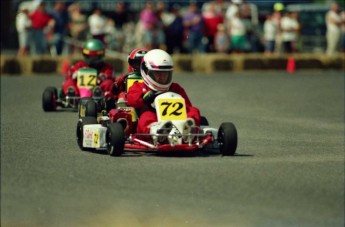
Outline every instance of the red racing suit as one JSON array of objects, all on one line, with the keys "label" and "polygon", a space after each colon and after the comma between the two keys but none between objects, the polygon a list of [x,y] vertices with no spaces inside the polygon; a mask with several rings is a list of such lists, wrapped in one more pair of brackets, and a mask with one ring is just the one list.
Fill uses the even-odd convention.
[{"label": "red racing suit", "polygon": [[[143,96],[146,92],[150,91],[150,89],[145,83],[141,82],[135,82],[130,88],[127,94],[127,104],[133,107],[138,110],[139,114],[139,119],[137,127],[137,133],[150,133],[150,129],[148,126],[152,123],[157,121],[157,117],[156,113],[148,104],[144,103]],[[200,113],[199,109],[193,106],[184,89],[180,85],[176,83],[172,83],[168,91],[174,92],[181,95],[185,100],[187,113],[187,117],[195,120],[196,125],[200,126]]]},{"label": "red racing suit", "polygon": [[79,96],[79,91],[77,85],[77,81],[76,74],[77,72],[80,68],[89,67],[96,69],[98,73],[97,77],[97,83],[103,92],[104,97],[105,96],[113,94],[112,93],[113,86],[115,79],[113,67],[111,65],[104,62],[95,67],[92,67],[88,65],[85,61],[80,61],[72,65],[68,71],[66,78],[62,85],[62,89],[65,95],[67,92],[69,87],[73,87],[77,96]]}]

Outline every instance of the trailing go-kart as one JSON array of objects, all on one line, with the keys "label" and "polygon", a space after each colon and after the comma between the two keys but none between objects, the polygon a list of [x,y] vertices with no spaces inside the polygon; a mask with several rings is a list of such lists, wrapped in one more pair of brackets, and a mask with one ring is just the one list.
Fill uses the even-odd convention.
[{"label": "trailing go-kart", "polygon": [[202,117],[200,127],[190,124],[190,119],[187,119],[187,115],[185,101],[181,95],[171,92],[166,92],[156,96],[153,106],[156,110],[158,122],[165,126],[169,125],[169,129],[165,128],[161,128],[157,133],[143,134],[136,133],[137,116],[134,108],[126,106],[120,103],[117,108],[112,110],[107,116],[98,116],[97,118],[89,116],[83,117],[79,119],[76,132],[78,144],[81,150],[94,150],[101,149],[105,150],[112,156],[120,156],[126,151],[132,151],[169,152],[192,152],[205,149],[218,149],[222,155],[234,155],[237,147],[237,131],[233,123],[228,122],[222,123],[218,129],[209,127],[206,117]]},{"label": "trailing go-kart", "polygon": [[[97,70],[93,68],[82,68],[77,71],[77,86],[79,90],[80,96],[76,96],[72,94],[65,94],[60,90],[58,95],[57,87],[47,87],[44,91],[42,97],[42,106],[44,111],[48,112],[52,111],[56,111],[58,108],[66,110],[77,111],[79,112],[79,117],[85,116],[85,105],[89,100],[93,100],[96,106],[93,112],[89,112],[88,116],[96,116],[98,111],[104,108],[105,104],[101,89],[97,85]],[[90,106],[89,111],[93,111]]]}]

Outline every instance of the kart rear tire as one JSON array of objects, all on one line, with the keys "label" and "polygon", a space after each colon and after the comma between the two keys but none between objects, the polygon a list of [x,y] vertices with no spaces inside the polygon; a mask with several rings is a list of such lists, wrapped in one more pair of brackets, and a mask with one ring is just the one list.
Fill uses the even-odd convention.
[{"label": "kart rear tire", "polygon": [[107,130],[106,137],[107,147],[107,151],[110,156],[120,156],[122,155],[124,151],[125,135],[123,128],[121,124],[116,122],[117,123],[112,123],[108,125]]},{"label": "kart rear tire", "polygon": [[47,87],[44,91],[42,95],[42,106],[44,111],[47,112],[55,111],[56,109],[57,90],[55,87]]},{"label": "kart rear tire", "polygon": [[238,137],[236,128],[233,123],[229,122],[225,122],[227,123],[222,123],[218,131],[218,141],[220,153],[225,156],[232,156],[235,154],[237,146],[238,141]]},{"label": "kart rear tire", "polygon": [[85,109],[85,117],[92,117],[97,118],[97,105],[95,101],[91,100],[90,100],[86,102]]},{"label": "kart rear tire", "polygon": [[83,117],[78,120],[77,127],[76,131],[77,141],[79,147],[82,151],[86,151],[95,150],[92,148],[87,148],[83,147],[83,127],[86,125],[93,124],[97,124],[97,120],[93,117]]}]

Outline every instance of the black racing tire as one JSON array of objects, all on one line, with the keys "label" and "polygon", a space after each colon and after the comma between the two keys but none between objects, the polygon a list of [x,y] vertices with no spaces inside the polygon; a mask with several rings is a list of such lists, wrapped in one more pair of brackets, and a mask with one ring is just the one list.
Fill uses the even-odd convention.
[{"label": "black racing tire", "polygon": [[57,89],[54,87],[47,87],[44,91],[42,95],[42,107],[45,112],[49,112],[57,110],[56,109],[56,105],[57,93]]},{"label": "black racing tire", "polygon": [[209,123],[206,117],[205,116],[201,116],[200,119],[200,125],[203,126],[209,126]]},{"label": "black racing tire", "polygon": [[124,150],[125,138],[125,134],[123,128],[121,124],[116,122],[117,123],[112,123],[108,125],[106,135],[107,151],[109,155],[114,156],[120,156],[123,154]]},{"label": "black racing tire", "polygon": [[56,98],[58,97],[58,95],[57,88],[52,86],[46,88],[52,90]]},{"label": "black racing tire", "polygon": [[83,127],[86,125],[93,124],[97,124],[97,120],[93,117],[83,117],[78,120],[76,131],[77,142],[79,147],[82,151],[86,151],[95,150],[92,148],[87,148],[83,147]]},{"label": "black racing tire", "polygon": [[229,122],[225,122],[227,123],[222,123],[218,131],[218,141],[220,153],[225,156],[232,156],[235,154],[237,146],[238,141],[238,137],[236,128],[233,123]]},{"label": "black racing tire", "polygon": [[97,105],[95,101],[91,100],[90,100],[86,102],[85,109],[85,117],[92,117],[97,118]]}]

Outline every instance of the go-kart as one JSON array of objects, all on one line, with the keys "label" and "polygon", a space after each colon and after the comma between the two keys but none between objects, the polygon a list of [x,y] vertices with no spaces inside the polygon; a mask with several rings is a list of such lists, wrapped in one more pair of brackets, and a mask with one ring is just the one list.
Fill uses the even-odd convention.
[{"label": "go-kart", "polygon": [[222,123],[218,129],[209,127],[206,117],[202,117],[200,127],[196,126],[191,126],[188,128],[190,120],[187,116],[185,101],[181,95],[171,92],[166,92],[156,96],[153,106],[156,110],[158,122],[167,122],[171,123],[171,127],[168,131],[163,128],[162,133],[157,133],[141,134],[136,132],[137,118],[136,112],[134,108],[126,106],[121,103],[106,116],[93,117],[89,116],[83,117],[78,120],[76,133],[77,142],[81,150],[105,150],[112,156],[120,156],[125,152],[132,151],[157,152],[194,152],[199,150],[216,149],[223,155],[234,155],[237,147],[237,131],[233,123],[230,122]]},{"label": "go-kart", "polygon": [[[85,116],[85,105],[89,100],[93,100],[97,106],[94,111],[89,113],[90,116],[96,116],[97,112],[103,109],[104,103],[104,98],[101,90],[97,85],[97,70],[93,68],[82,68],[77,71],[77,85],[79,92],[80,96],[65,94],[59,88],[59,93],[56,87],[51,86],[46,88],[43,93],[42,98],[42,104],[43,110],[47,112],[54,111],[58,109],[77,111],[79,112],[78,116],[82,117]],[[89,107],[89,112],[94,108]]]}]

